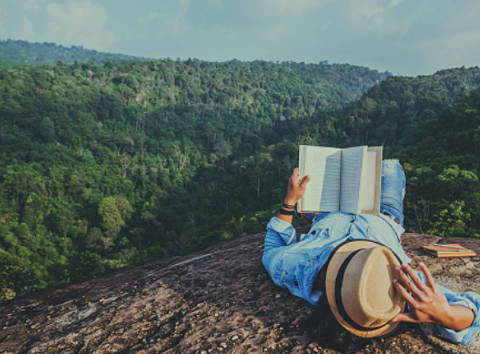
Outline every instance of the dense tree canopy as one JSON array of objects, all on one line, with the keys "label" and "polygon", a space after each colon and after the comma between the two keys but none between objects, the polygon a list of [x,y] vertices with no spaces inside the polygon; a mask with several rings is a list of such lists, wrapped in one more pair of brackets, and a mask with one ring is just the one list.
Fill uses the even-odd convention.
[{"label": "dense tree canopy", "polygon": [[0,247],[5,256],[0,277],[0,292],[3,300],[53,283],[66,281],[148,259],[191,252],[223,240],[264,229],[266,221],[284,193],[285,182],[297,159],[296,137],[303,128],[341,110],[361,97],[369,88],[385,79],[385,75],[366,68],[344,65],[251,62],[208,63],[196,60],[180,61],[149,61],[63,64],[13,67],[0,71]]},{"label": "dense tree canopy", "polygon": [[414,78],[391,77],[371,89],[364,97],[349,108],[345,113],[313,125],[300,134],[298,142],[325,145],[351,146],[364,144],[373,145],[385,145],[384,153],[386,158],[400,158],[407,175],[406,222],[407,230],[449,237],[456,236],[480,237],[479,220],[480,185],[478,179],[480,175],[479,165],[480,159],[479,141],[480,83],[480,70],[476,68],[460,68],[438,72],[433,75]]},{"label": "dense tree canopy", "polygon": [[15,63],[11,61],[0,57],[0,70],[5,69],[3,68],[11,67],[15,66]]},{"label": "dense tree canopy", "polygon": [[400,157],[408,176],[407,211],[408,229],[448,236],[478,236],[479,176],[479,68],[453,69],[418,78],[398,78],[357,66],[295,63],[239,62],[212,63],[189,59],[185,62],[172,60],[92,63],[80,62],[6,68],[0,74],[0,302],[53,283],[67,281],[158,257],[185,254],[228,239],[264,230],[266,224],[284,195],[287,180],[298,159],[298,145],[303,143],[340,146],[385,144],[385,157]]}]

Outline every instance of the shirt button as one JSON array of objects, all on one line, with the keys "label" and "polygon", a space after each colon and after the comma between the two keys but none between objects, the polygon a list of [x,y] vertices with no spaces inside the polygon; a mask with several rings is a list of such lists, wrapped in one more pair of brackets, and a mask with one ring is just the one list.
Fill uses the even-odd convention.
[{"label": "shirt button", "polygon": [[316,234],[316,230],[313,230],[311,233],[311,235],[315,235]]}]

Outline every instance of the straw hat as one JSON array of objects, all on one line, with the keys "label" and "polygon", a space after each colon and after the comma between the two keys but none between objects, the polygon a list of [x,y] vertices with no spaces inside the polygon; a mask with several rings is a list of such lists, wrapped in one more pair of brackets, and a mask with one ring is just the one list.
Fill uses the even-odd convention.
[{"label": "straw hat", "polygon": [[394,316],[404,311],[405,303],[393,286],[393,280],[396,276],[395,267],[400,264],[398,257],[388,248],[376,242],[361,240],[355,240],[343,243],[333,251],[329,259],[325,276],[325,289],[327,300],[332,312],[339,323],[346,329],[357,336],[365,338],[371,338],[383,336],[390,334],[397,328],[400,322],[389,322]]}]

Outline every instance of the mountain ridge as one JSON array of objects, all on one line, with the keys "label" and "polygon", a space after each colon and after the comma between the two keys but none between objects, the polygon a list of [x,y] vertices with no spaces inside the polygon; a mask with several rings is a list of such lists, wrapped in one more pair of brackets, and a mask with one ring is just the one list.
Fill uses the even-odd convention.
[{"label": "mountain ridge", "polygon": [[103,64],[109,61],[120,61],[143,60],[149,60],[145,58],[133,56],[117,53],[101,52],[91,49],[86,49],[81,46],[72,45],[71,47],[67,47],[60,44],[45,42],[41,43],[22,40],[16,40],[9,39],[5,40],[0,40],[0,57],[4,58],[14,63],[24,65],[40,65],[42,64],[53,65],[60,61],[67,64],[72,64],[76,61],[81,62],[91,62],[99,64]]}]

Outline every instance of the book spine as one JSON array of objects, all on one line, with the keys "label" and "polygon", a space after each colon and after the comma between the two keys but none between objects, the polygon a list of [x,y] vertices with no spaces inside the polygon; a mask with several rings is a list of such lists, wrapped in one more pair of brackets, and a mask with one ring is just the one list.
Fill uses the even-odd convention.
[{"label": "book spine", "polygon": [[341,210],[341,200],[342,192],[341,194],[342,188],[342,178],[343,160],[343,153],[344,149],[341,149],[340,152],[341,156],[340,161],[340,173],[339,192],[339,198],[338,202],[339,210]]},{"label": "book spine", "polygon": [[[299,148],[299,175],[301,176],[305,174],[305,164],[307,153],[307,149],[305,145],[300,145]],[[297,203],[297,212],[299,213],[303,211],[304,207],[304,202],[305,194]]]}]

